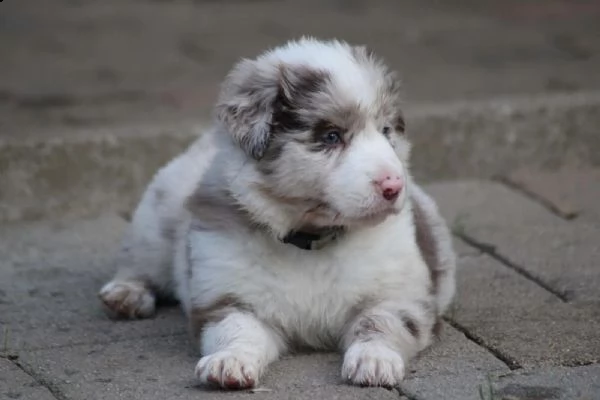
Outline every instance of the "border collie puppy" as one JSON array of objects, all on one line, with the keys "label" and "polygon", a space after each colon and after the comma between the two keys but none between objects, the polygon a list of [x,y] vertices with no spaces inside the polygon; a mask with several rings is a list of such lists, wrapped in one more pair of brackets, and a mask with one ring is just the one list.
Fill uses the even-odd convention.
[{"label": "border collie puppy", "polygon": [[225,79],[215,110],[215,123],[190,147],[158,172],[142,197],[117,258],[118,274],[101,289],[100,296],[111,316],[143,319],[154,314],[156,298],[174,296],[182,305],[202,355],[194,371],[201,382],[234,389],[256,386],[268,365],[283,354],[302,347],[343,352],[342,378],[354,384],[392,387],[403,380],[409,360],[432,342],[434,327],[453,298],[455,287],[455,258],[449,231],[433,200],[412,180],[409,170],[409,151],[396,76],[368,50],[341,42],[302,38],[238,63]]}]

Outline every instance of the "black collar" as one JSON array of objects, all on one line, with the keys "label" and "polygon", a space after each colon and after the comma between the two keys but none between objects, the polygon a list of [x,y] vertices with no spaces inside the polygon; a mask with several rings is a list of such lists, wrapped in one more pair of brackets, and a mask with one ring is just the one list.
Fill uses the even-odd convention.
[{"label": "black collar", "polygon": [[324,245],[333,241],[338,238],[343,231],[343,227],[333,227],[329,228],[326,228],[317,233],[298,231],[292,231],[282,239],[282,243],[291,244],[303,250],[314,250],[321,249]]}]

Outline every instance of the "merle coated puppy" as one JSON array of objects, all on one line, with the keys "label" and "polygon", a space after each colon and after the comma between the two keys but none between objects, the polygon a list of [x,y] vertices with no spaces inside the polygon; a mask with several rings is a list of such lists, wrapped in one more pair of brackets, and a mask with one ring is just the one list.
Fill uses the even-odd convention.
[{"label": "merle coated puppy", "polygon": [[214,124],[190,148],[159,171],[147,189],[137,209],[118,258],[119,270],[114,279],[103,287],[99,295],[112,315],[139,318],[153,315],[157,296],[174,295],[181,301],[202,354],[195,371],[200,381],[230,389],[256,386],[269,363],[298,346],[343,351],[342,377],[357,385],[394,386],[404,378],[408,361],[431,343],[433,326],[450,303],[455,291],[455,257],[448,228],[432,199],[414,182],[409,171],[409,145],[401,109],[398,81],[382,62],[364,48],[341,42],[304,38],[238,63],[226,78],[216,108]]}]

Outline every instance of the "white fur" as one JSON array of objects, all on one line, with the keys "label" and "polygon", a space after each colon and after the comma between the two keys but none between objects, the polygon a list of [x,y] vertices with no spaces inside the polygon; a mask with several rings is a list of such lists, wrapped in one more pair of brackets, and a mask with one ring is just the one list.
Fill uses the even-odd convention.
[{"label": "white fur", "polygon": [[342,369],[342,378],[363,385],[372,385],[374,384],[391,387],[395,385],[404,378],[405,372],[405,360],[395,351],[379,341],[372,342],[359,342],[352,344],[345,354]]},{"label": "white fur", "polygon": [[277,359],[283,346],[275,335],[262,323],[255,318],[241,313],[233,313],[228,316],[217,326],[210,326],[205,330],[201,348],[202,354],[207,354],[198,363],[195,371],[199,380],[204,383],[217,383],[223,386],[227,386],[226,380],[230,379],[234,382],[239,382],[241,387],[252,386],[258,383],[260,377],[269,363]]},{"label": "white fur", "polygon": [[148,317],[154,314],[155,310],[155,298],[143,285],[135,281],[110,281],[100,290],[100,296],[103,300],[106,306],[107,311],[111,312],[113,304],[118,304],[120,308],[127,311],[128,318],[142,317],[140,318]]},{"label": "white fur", "polygon": [[[306,39],[268,52],[256,61],[266,77],[278,64],[305,65],[326,70],[331,74],[333,91],[348,99],[360,99],[366,122],[345,150],[328,154],[309,152],[299,144],[289,143],[272,174],[265,174],[238,142],[240,134],[230,134],[226,124],[217,123],[186,151],[158,172],[139,204],[118,260],[120,269],[115,279],[104,287],[99,295],[110,309],[130,317],[146,317],[154,311],[154,295],[175,294],[193,324],[197,310],[209,310],[229,295],[236,302],[220,304],[222,317],[206,321],[198,344],[203,355],[195,369],[200,381],[231,388],[257,385],[268,364],[290,349],[293,342],[319,349],[339,349],[345,353],[341,376],[356,384],[394,386],[404,377],[407,361],[431,342],[431,327],[454,295],[454,260],[450,237],[433,201],[411,180],[408,167],[408,142],[401,137],[384,138],[375,113],[378,83],[382,79],[377,69],[368,68],[353,60],[349,45],[339,42],[320,42]],[[419,202],[427,214],[447,278],[440,284],[438,295],[432,295],[430,271],[416,242],[412,208],[413,201]],[[280,241],[289,231],[308,226],[346,225],[345,235],[316,251],[306,251]],[[398,199],[392,202],[383,199],[374,181],[384,173],[400,177],[406,185]],[[199,192],[216,200],[213,205],[185,206]],[[266,116],[256,117],[260,124]],[[323,210],[319,203],[329,204]],[[245,212],[240,218],[238,208]]]},{"label": "white fur", "polygon": [[324,42],[304,37],[301,41],[291,41],[286,45],[272,50],[258,58],[259,62],[264,62],[274,65],[281,63],[289,65],[310,65],[315,68],[331,71],[334,79],[336,88],[342,93],[350,97],[361,98],[365,104],[373,103],[376,94],[375,87],[372,83],[371,71],[360,67],[350,55],[348,51],[348,46],[345,42],[335,41]]}]

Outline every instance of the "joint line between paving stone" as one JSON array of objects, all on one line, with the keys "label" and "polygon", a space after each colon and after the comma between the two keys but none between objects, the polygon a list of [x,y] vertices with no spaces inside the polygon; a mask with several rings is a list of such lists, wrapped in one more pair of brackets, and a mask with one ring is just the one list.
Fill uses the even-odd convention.
[{"label": "joint line between paving stone", "polygon": [[8,359],[18,368],[33,379],[37,383],[48,390],[53,397],[58,400],[68,400],[68,398],[57,386],[57,385],[42,377],[22,364],[16,359]]},{"label": "joint line between paving stone", "polygon": [[525,196],[531,200],[539,204],[553,214],[562,219],[567,220],[573,220],[578,216],[577,212],[565,212],[561,210],[549,201],[543,197],[529,190],[525,187],[516,182],[511,181],[509,178],[503,177],[497,177],[493,179],[511,190],[515,191]]},{"label": "joint line between paving stone", "polygon": [[466,338],[487,351],[507,366],[511,370],[515,370],[523,368],[518,361],[507,355],[503,353],[498,349],[492,346],[485,342],[483,338],[469,331],[466,327],[455,321],[447,317],[444,317],[444,320],[454,328],[464,334]]},{"label": "joint line between paving stone", "polygon": [[513,270],[525,278],[557,297],[563,302],[568,302],[569,300],[568,296],[564,293],[552,287],[539,278],[533,275],[523,267],[517,264],[501,254],[498,253],[494,245],[480,241],[462,232],[453,231],[455,235],[468,245],[475,248],[488,255],[502,264]]}]

